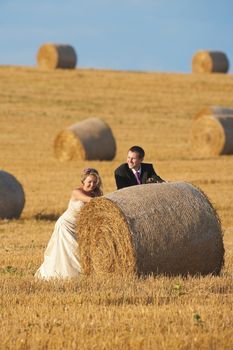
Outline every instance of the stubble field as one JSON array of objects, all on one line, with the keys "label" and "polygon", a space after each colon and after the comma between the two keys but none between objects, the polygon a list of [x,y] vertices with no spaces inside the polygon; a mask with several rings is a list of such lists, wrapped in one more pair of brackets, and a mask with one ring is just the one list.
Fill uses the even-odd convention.
[{"label": "stubble field", "polygon": [[[23,185],[26,197],[26,204],[20,220],[0,220],[0,349],[231,349],[233,341],[233,208],[233,156],[201,158],[193,153],[190,141],[192,119],[202,107],[213,105],[233,107],[233,76],[219,74],[205,75],[108,71],[86,69],[47,71],[31,68],[1,66],[0,74],[0,168],[13,174]],[[105,194],[115,190],[113,173],[115,168],[125,160],[128,148],[135,144],[141,145],[146,151],[145,161],[153,163],[158,174],[169,181],[185,181],[193,183],[205,192],[217,210],[221,220],[224,234],[225,256],[225,266],[220,277],[193,277],[183,278],[179,276],[171,278],[165,276],[144,278],[133,276],[83,276],[78,280],[66,282],[38,282],[32,277],[42,261],[44,250],[52,232],[56,219],[66,208],[71,190],[78,185],[81,171],[86,166],[96,167],[102,176]],[[92,116],[100,117],[110,125],[117,141],[117,153],[114,161],[85,161],[61,163],[53,157],[53,143],[57,134],[67,126]]]}]

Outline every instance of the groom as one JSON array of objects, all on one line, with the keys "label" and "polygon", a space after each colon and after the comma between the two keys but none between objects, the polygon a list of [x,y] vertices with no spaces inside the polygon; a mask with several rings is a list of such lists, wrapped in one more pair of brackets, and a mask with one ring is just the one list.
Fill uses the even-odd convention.
[{"label": "groom", "polygon": [[115,171],[115,178],[117,189],[120,189],[126,187],[153,182],[158,183],[166,182],[158,176],[155,171],[152,164],[147,163],[143,163],[143,161],[145,154],[144,150],[138,146],[132,146],[128,151],[127,159],[127,163],[121,164]]}]

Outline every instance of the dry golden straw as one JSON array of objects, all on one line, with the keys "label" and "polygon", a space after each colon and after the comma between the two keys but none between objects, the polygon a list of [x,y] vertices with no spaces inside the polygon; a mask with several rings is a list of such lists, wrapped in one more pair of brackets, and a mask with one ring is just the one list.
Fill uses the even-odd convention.
[{"label": "dry golden straw", "polygon": [[207,108],[203,108],[197,115],[194,119],[192,127],[192,144],[194,152],[200,155],[205,156],[215,156],[225,154],[233,154],[233,109],[214,106]]},{"label": "dry golden straw", "polygon": [[223,264],[224,256],[223,241],[220,222],[216,213],[206,196],[198,189],[190,184],[182,182],[173,182],[175,183],[150,184],[128,187],[95,199],[85,205],[80,214],[78,228],[79,251],[81,263],[84,273],[133,272],[140,274],[160,274],[177,275],[219,273]]},{"label": "dry golden straw", "polygon": [[22,185],[19,182],[14,176],[9,173],[4,171],[0,171],[0,219],[6,219],[19,218],[22,211],[24,207],[25,201],[25,197]]},{"label": "dry golden straw", "polygon": [[229,62],[227,57],[225,53],[218,51],[199,51],[193,56],[192,63],[192,72],[197,73],[227,73],[229,68]]},{"label": "dry golden straw", "polygon": [[55,157],[61,161],[74,160],[111,160],[115,157],[116,149],[116,144],[115,139],[111,130],[109,126],[102,120],[98,118],[93,117],[84,120],[76,124],[72,125],[66,129],[60,132],[55,139],[54,143],[54,147]]},{"label": "dry golden straw", "polygon": [[73,47],[69,45],[57,44],[53,44],[47,43],[49,44],[45,44],[40,47],[37,56],[37,62],[39,67],[48,69],[65,68],[70,69],[75,68],[77,61],[77,56],[75,51]]}]

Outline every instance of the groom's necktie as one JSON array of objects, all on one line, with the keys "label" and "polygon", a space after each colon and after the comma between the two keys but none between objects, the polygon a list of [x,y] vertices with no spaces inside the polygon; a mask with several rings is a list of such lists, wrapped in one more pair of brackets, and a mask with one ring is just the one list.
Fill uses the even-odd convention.
[{"label": "groom's necktie", "polygon": [[141,184],[141,180],[139,171],[136,171],[135,174],[136,179],[138,184]]}]

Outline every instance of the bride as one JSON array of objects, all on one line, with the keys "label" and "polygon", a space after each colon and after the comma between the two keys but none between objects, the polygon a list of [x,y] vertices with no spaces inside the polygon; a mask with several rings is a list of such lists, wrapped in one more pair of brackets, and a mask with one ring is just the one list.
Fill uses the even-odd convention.
[{"label": "bride", "polygon": [[70,199],[67,210],[60,216],[55,225],[54,230],[44,254],[44,261],[35,274],[35,278],[44,279],[56,278],[77,277],[81,272],[81,268],[78,255],[77,256],[78,248],[78,244],[76,236],[76,232],[79,213],[82,207],[94,197],[101,196],[102,192],[101,188],[102,184],[98,171],[92,168],[88,168],[83,171],[81,178],[82,185],[80,187],[73,190]]}]

